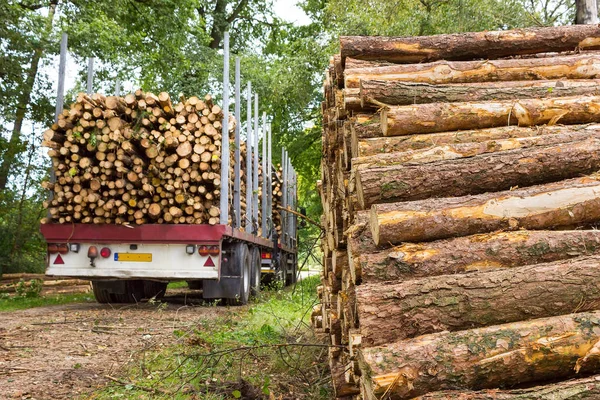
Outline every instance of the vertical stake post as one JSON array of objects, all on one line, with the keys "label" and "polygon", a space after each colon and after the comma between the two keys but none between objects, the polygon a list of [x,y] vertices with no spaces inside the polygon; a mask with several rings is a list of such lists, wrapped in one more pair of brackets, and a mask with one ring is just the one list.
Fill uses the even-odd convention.
[{"label": "vertical stake post", "polygon": [[93,89],[94,67],[94,57],[89,57],[88,61],[87,82],[87,94],[91,96]]},{"label": "vertical stake post", "polygon": [[252,216],[253,212],[252,197],[253,188],[252,149],[253,145],[252,132],[252,93],[251,82],[248,82],[247,87],[247,102],[246,151],[246,208],[244,228],[247,233],[252,232]]},{"label": "vertical stake post", "polygon": [[240,162],[240,135],[241,113],[240,73],[240,58],[236,56],[235,63],[235,115],[237,121],[235,131],[235,144],[234,167],[234,173],[235,175],[233,199],[234,203],[233,210],[234,208],[234,227],[239,228],[241,227],[241,196],[240,189],[241,191]]},{"label": "vertical stake post", "polygon": [[272,238],[275,231],[274,227],[272,215],[273,215],[272,205],[272,179],[273,175],[272,156],[272,138],[271,123],[267,123],[267,168],[268,172],[267,177],[267,211],[268,227],[271,233]]},{"label": "vertical stake post", "polygon": [[259,178],[258,169],[259,133],[258,98],[258,94],[255,94],[254,100],[254,134],[253,139],[254,143],[253,148],[253,166],[254,170],[253,183],[253,215],[254,233],[257,234],[258,232],[259,221],[258,220],[258,186]]},{"label": "vertical stake post", "polygon": [[262,236],[267,238],[267,182],[268,178],[267,163],[267,149],[266,112],[263,112],[262,119],[262,133],[263,131],[262,140],[262,169],[263,177],[262,182],[261,211],[262,229]]},{"label": "vertical stake post", "polygon": [[120,95],[120,89],[121,83],[120,78],[117,74],[116,81],[115,96],[119,97]]},{"label": "vertical stake post", "polygon": [[223,77],[223,109],[222,136],[221,173],[220,211],[220,222],[223,226],[228,224],[229,216],[228,214],[229,208],[229,129],[228,125],[229,119],[229,36],[229,32],[225,32],[224,37],[224,54]]},{"label": "vertical stake post", "polygon": [[57,89],[57,93],[55,113],[55,123],[58,119],[58,115],[62,114],[64,103],[64,88],[66,69],[67,44],[68,38],[67,33],[62,33],[60,47],[59,72]]},{"label": "vertical stake post", "polygon": [[[284,209],[287,208],[287,200],[286,196],[287,186],[286,171],[287,173],[286,157],[286,151],[284,147],[282,147],[281,163],[282,167],[282,206]],[[282,238],[281,239],[283,244],[286,245],[286,218],[287,212],[282,210],[280,212],[281,218],[281,222],[282,226],[281,233]]]}]

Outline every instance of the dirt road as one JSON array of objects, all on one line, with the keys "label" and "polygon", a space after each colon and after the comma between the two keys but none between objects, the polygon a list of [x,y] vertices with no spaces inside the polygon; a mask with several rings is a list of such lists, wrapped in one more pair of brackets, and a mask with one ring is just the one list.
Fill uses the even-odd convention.
[{"label": "dirt road", "polygon": [[149,348],[155,345],[167,345],[179,339],[172,332],[177,329],[182,330],[203,320],[215,319],[229,312],[226,307],[190,306],[180,297],[169,297],[168,303],[112,306],[88,303],[36,308],[20,311],[0,313],[0,399],[71,399],[91,392],[107,383],[107,376],[118,375],[129,361],[145,347]]}]

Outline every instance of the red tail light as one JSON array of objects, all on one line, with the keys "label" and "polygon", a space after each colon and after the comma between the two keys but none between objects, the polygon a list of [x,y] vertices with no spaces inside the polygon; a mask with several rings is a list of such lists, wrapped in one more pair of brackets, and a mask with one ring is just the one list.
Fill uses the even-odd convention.
[{"label": "red tail light", "polygon": [[220,250],[219,246],[209,246],[208,253],[209,251],[209,255],[213,256],[217,256],[220,255]]},{"label": "red tail light", "polygon": [[199,246],[198,251],[198,253],[202,256],[208,256],[209,254],[209,250],[208,246]]},{"label": "red tail light", "polygon": [[58,253],[59,249],[59,246],[56,244],[48,244],[48,253],[50,254],[54,254]]},{"label": "red tail light", "polygon": [[103,258],[107,258],[110,257],[111,253],[111,250],[109,248],[105,247],[100,250],[100,254]]},{"label": "red tail light", "polygon": [[264,259],[271,259],[272,257],[271,253],[261,253],[261,258]]},{"label": "red tail light", "polygon": [[63,255],[68,253],[69,251],[69,246],[66,244],[59,244],[58,247],[58,252]]}]

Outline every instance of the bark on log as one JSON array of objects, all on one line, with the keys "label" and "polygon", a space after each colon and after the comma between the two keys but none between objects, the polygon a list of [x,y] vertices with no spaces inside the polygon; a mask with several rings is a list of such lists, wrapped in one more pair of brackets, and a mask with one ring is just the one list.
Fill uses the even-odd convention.
[{"label": "bark on log", "polygon": [[484,58],[489,59],[509,56],[550,52],[558,52],[600,48],[600,29],[597,25],[533,28],[504,31],[494,31],[406,37],[340,36],[340,50],[343,64],[348,56],[366,60],[382,60],[399,63],[419,63],[443,59],[454,60],[464,60]]},{"label": "bark on log", "polygon": [[374,137],[362,138],[352,131],[352,154],[354,158],[386,153],[425,149],[440,145],[467,143],[474,142],[478,143],[486,141],[538,136],[549,134],[555,134],[568,131],[595,130],[600,129],[600,124],[583,124],[585,125],[555,126],[546,126],[526,127],[508,126],[478,130],[470,130],[414,135],[387,137]]},{"label": "bark on log", "polygon": [[600,125],[597,130],[572,130],[567,127],[563,127],[559,130],[554,129],[555,134],[529,137],[499,139],[475,142],[439,145],[428,148],[409,151],[391,152],[352,159],[352,167],[357,170],[362,170],[409,163],[413,165],[445,160],[458,159],[489,153],[493,153],[537,146],[545,146],[584,140],[591,137],[600,138]]},{"label": "bark on log", "polygon": [[589,312],[520,322],[458,332],[446,332],[422,336],[409,340],[361,350],[359,362],[363,371],[363,384],[366,388],[367,399],[379,396],[389,389],[390,399],[408,399],[438,390],[483,389],[576,377],[578,372],[584,374],[598,371],[600,364],[597,356],[600,337],[600,312]]},{"label": "bark on log", "polygon": [[[470,102],[510,100],[532,98],[548,98],[572,96],[593,95],[600,95],[600,80],[568,80],[534,81],[490,82],[463,84],[432,85],[426,83],[373,80],[361,80],[358,96],[361,108],[379,108],[379,104],[398,105],[406,105],[445,102]],[[347,109],[349,101],[352,109],[356,109],[356,94],[344,98]]]},{"label": "bark on log", "polygon": [[583,311],[597,310],[600,305],[600,256],[587,256],[572,259],[506,269],[483,271],[461,274],[433,276],[400,282],[375,282],[356,286],[356,301],[363,344],[369,346],[380,345],[421,335],[448,330],[454,331],[536,318],[567,314],[574,310]]},{"label": "bark on log", "polygon": [[458,159],[453,159],[419,165],[397,165],[356,171],[356,189],[360,207],[364,209],[376,203],[419,200],[434,197],[455,197],[509,189],[518,186],[523,187],[566,179],[597,171],[600,167],[600,138],[593,137],[589,139],[549,146],[538,146]]},{"label": "bark on log", "polygon": [[559,382],[523,389],[511,389],[507,390],[491,389],[479,391],[440,391],[426,394],[413,399],[414,400],[445,400],[449,399],[460,400],[546,400],[550,399],[557,400],[566,400],[570,399],[587,400],[595,400],[600,398],[600,375],[597,375],[587,378]]},{"label": "bark on log", "polygon": [[506,229],[543,229],[597,222],[600,218],[600,182],[596,176],[585,177],[509,191],[461,197],[432,199],[409,202],[373,205],[370,214],[370,226],[375,244],[396,244],[407,241],[412,242],[427,241]]},{"label": "bark on log", "polygon": [[359,277],[364,283],[382,281],[400,281],[422,277],[509,268],[555,261],[600,253],[600,230],[524,231],[488,233],[424,243],[408,243],[385,250],[379,250],[374,247],[362,249],[353,262],[359,264]]},{"label": "bark on log", "polygon": [[582,97],[569,97],[553,99],[524,99],[516,101],[483,102],[477,103],[438,103],[384,108],[381,112],[381,128],[384,136],[392,136],[453,131],[459,130],[491,128],[510,125],[525,126],[565,124],[576,124],[600,122],[600,96],[586,96]]},{"label": "bark on log", "polygon": [[379,65],[373,62],[370,67],[346,68],[345,73],[345,89],[360,88],[360,80],[381,80],[438,84],[505,81],[555,80],[562,79],[600,79],[600,55],[593,53],[588,54],[538,58],[472,61],[439,61],[430,63],[399,65]]}]

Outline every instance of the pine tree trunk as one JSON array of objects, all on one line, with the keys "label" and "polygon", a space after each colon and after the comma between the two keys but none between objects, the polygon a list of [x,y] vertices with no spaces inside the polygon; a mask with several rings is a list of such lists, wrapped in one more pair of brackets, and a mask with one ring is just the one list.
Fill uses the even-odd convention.
[{"label": "pine tree trunk", "polygon": [[417,336],[446,330],[453,331],[570,313],[574,310],[591,311],[600,307],[600,256],[587,256],[573,259],[506,269],[482,271],[471,273],[434,276],[419,279],[400,281],[364,283],[356,287],[356,299],[363,343],[369,346],[380,345]]},{"label": "pine tree trunk", "polygon": [[504,31],[492,31],[425,36],[399,37],[341,36],[340,42],[342,61],[349,57],[359,58],[363,60],[383,60],[398,63],[419,63],[444,59],[451,60],[490,59],[516,55],[531,54],[549,52],[558,52],[600,48],[600,28],[596,26],[568,26],[548,28],[533,28]]},{"label": "pine tree trunk", "polygon": [[363,210],[373,204],[426,199],[433,197],[455,197],[510,189],[517,186],[522,187],[556,181],[594,172],[600,168],[600,138],[593,137],[589,139],[547,146],[537,146],[470,157],[418,164],[394,165],[386,167],[356,170],[356,189],[360,206]]},{"label": "pine tree trunk", "polygon": [[360,365],[367,399],[379,398],[389,388],[390,399],[408,399],[438,390],[456,390],[507,387],[515,385],[576,377],[578,372],[583,374],[597,371],[600,365],[597,355],[600,338],[600,312],[589,312],[520,322],[471,330],[425,335],[410,340],[391,343],[381,347],[363,348],[360,353]]},{"label": "pine tree trunk", "polygon": [[400,281],[430,276],[492,270],[516,267],[573,258],[580,256],[597,254],[600,250],[600,231],[592,230],[526,231],[521,230],[512,232],[502,232],[475,235],[423,243],[406,243],[390,249],[380,250],[374,247],[361,249],[353,262],[360,264],[360,279],[365,283],[383,281]]},{"label": "pine tree trunk", "polygon": [[432,85],[425,83],[405,82],[374,80],[361,80],[359,94],[351,97],[344,97],[347,109],[349,101],[355,109],[357,100],[361,108],[379,108],[381,103],[389,105],[406,105],[445,102],[474,102],[511,100],[533,98],[550,98],[572,96],[594,95],[600,93],[600,80],[563,80],[539,81],[488,82],[463,84]]},{"label": "pine tree trunk", "polygon": [[576,124],[600,122],[600,96],[586,96],[584,97],[569,97],[553,99],[523,99],[515,101],[448,103],[438,103],[384,108],[381,113],[381,128],[384,136],[394,136],[473,129],[480,129],[498,127],[510,125],[525,126],[565,124]]},{"label": "pine tree trunk", "polygon": [[590,176],[508,191],[452,198],[443,198],[388,204],[375,204],[370,211],[370,226],[375,244],[396,244],[407,241],[412,242],[427,241],[506,229],[542,229],[594,223],[600,219],[600,180]]}]

